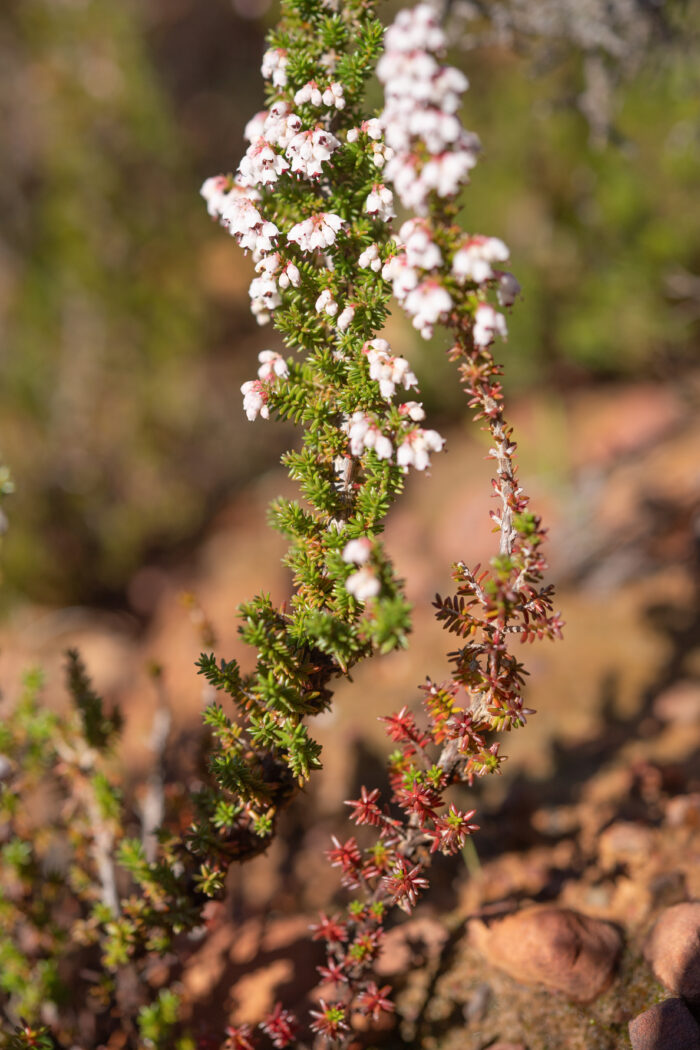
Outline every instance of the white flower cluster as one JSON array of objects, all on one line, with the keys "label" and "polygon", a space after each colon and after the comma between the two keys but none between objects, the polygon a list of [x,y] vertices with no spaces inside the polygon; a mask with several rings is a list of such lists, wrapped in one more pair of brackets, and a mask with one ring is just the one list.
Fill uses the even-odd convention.
[{"label": "white flower cluster", "polygon": [[484,348],[492,343],[496,335],[507,338],[507,328],[504,316],[496,311],[490,304],[482,303],[478,307],[475,314],[475,321],[473,329],[473,338],[476,345]]},{"label": "white flower cluster", "polygon": [[274,103],[269,110],[260,111],[248,122],[244,130],[244,137],[252,146],[256,141],[263,137],[268,143],[284,150],[302,127],[301,118],[293,112],[291,106],[286,102],[281,100]]},{"label": "white flower cluster", "polygon": [[264,420],[269,418],[268,400],[269,396],[269,384],[280,378],[288,378],[289,370],[286,362],[278,352],[270,350],[264,350],[257,356],[260,363],[258,371],[258,379],[245,382],[240,388],[243,395],[243,409],[249,421],[254,421],[259,414]]},{"label": "white flower cluster", "polygon": [[369,268],[378,273],[382,268],[382,264],[379,253],[379,248],[377,244],[372,244],[359,255],[358,260],[358,266],[361,268]]},{"label": "white flower cluster", "polygon": [[379,594],[381,587],[381,583],[374,570],[366,563],[370,560],[372,546],[371,541],[366,537],[351,540],[345,545],[342,555],[343,560],[347,563],[361,566],[358,570],[350,575],[345,582],[346,590],[359,601],[363,602]]},{"label": "white flower cluster", "polygon": [[325,288],[318,297],[315,303],[315,309],[317,313],[325,313],[330,317],[334,316],[338,310],[338,304],[333,298],[331,291]]},{"label": "white flower cluster", "polygon": [[397,463],[402,467],[414,466],[416,470],[422,471],[430,466],[430,452],[438,452],[442,450],[445,443],[443,438],[434,430],[428,430],[418,427],[408,433],[397,450]]},{"label": "white flower cluster", "polygon": [[267,405],[268,395],[261,381],[257,380],[251,380],[242,384],[240,389],[244,396],[243,403],[243,409],[249,421],[254,421],[258,415],[265,419],[269,419],[269,409]]},{"label": "white flower cluster", "polygon": [[[350,454],[359,458],[366,449],[374,449],[378,459],[393,460],[394,447],[390,438],[382,433],[375,420],[365,412],[358,411],[342,426],[350,440]],[[406,469],[411,465],[421,472],[430,466],[430,452],[440,452],[444,447],[445,441],[436,431],[416,427],[404,433],[401,441],[396,450],[396,463]],[[399,413],[412,421],[420,421],[426,416],[419,402],[407,402],[399,407]]]},{"label": "white flower cluster", "polygon": [[321,175],[323,163],[331,158],[333,153],[340,145],[339,140],[327,130],[318,126],[312,130],[298,132],[287,145],[286,152],[291,161],[291,170],[308,178],[315,178]]},{"label": "white flower cluster", "polygon": [[250,250],[258,257],[273,250],[274,242],[280,231],[275,224],[264,219],[256,206],[259,196],[257,191],[225,176],[217,176],[206,179],[199,191],[206,202],[209,214],[221,222],[244,250]]},{"label": "white flower cluster", "polygon": [[393,205],[393,195],[390,189],[382,184],[376,183],[373,187],[365,202],[365,211],[369,214],[385,222],[389,222],[396,215]]},{"label": "white flower cluster", "polygon": [[468,279],[477,284],[481,284],[493,278],[495,274],[491,264],[508,261],[510,251],[501,239],[477,235],[468,238],[455,253],[452,262],[452,271],[455,277],[461,282]]},{"label": "white flower cluster", "polygon": [[372,417],[361,411],[356,411],[343,426],[350,440],[350,451],[353,456],[360,457],[366,449],[373,449],[379,459],[391,460],[393,456],[393,446],[390,438],[383,434]]},{"label": "white flower cluster", "polygon": [[443,261],[441,251],[431,236],[429,224],[420,219],[412,219],[402,224],[398,237],[399,251],[385,263],[382,269],[382,277],[391,282],[394,296],[412,319],[413,326],[427,339],[433,335],[434,325],[445,318],[453,306],[453,300],[436,273]]},{"label": "white flower cluster", "polygon": [[397,386],[402,385],[406,390],[418,386],[417,378],[410,368],[409,362],[405,358],[391,354],[389,343],[385,339],[378,338],[366,343],[363,350],[368,360],[370,378],[378,382],[382,396],[387,399],[392,399]]},{"label": "white flower cluster", "polygon": [[340,110],[345,108],[344,88],[342,84],[336,81],[332,82],[323,91],[315,80],[311,80],[296,92],[294,99],[295,105],[309,104],[317,108],[325,107]]},{"label": "white flower cluster", "polygon": [[287,235],[287,240],[297,244],[301,251],[308,252],[329,247],[335,242],[337,234],[345,223],[341,217],[333,213],[327,212],[320,212],[301,222],[294,225]]},{"label": "white flower cluster", "polygon": [[249,293],[251,300],[251,311],[260,325],[269,322],[272,311],[281,304],[280,289],[285,290],[291,286],[298,287],[302,279],[298,267],[292,262],[283,265],[279,252],[275,252],[261,257],[255,267],[260,276],[253,279],[249,287]]},{"label": "white flower cluster", "polygon": [[286,170],[307,178],[316,178],[321,175],[323,163],[330,160],[334,151],[340,146],[340,141],[320,124],[311,129],[303,130],[301,118],[292,111],[288,103],[279,100],[269,110],[260,112],[246,124],[245,135],[250,144],[239,166],[237,181],[244,186],[272,186]]},{"label": "white flower cluster", "polygon": [[279,235],[279,228],[273,223],[264,219],[255,205],[256,196],[255,191],[247,193],[239,185],[235,184],[228,194],[225,207],[221,215],[221,221],[244,250],[249,250],[256,254],[262,254],[272,251],[274,242]]},{"label": "white flower cluster", "polygon": [[258,356],[260,366],[258,370],[258,378],[262,381],[271,382],[278,378],[288,378],[289,374],[288,366],[285,360],[278,352],[270,350],[264,350]]},{"label": "white flower cluster", "polygon": [[290,165],[284,157],[274,149],[271,143],[263,137],[259,137],[249,146],[239,165],[239,181],[242,186],[269,186],[275,183],[281,174],[289,169]]},{"label": "white flower cluster", "polygon": [[261,71],[263,78],[271,80],[274,86],[284,88],[287,84],[286,68],[288,63],[288,59],[286,50],[279,48],[271,48],[266,51],[264,55],[261,67]]},{"label": "white flower cluster", "polygon": [[477,137],[464,129],[458,115],[462,95],[469,85],[466,78],[458,69],[440,65],[435,56],[445,48],[445,36],[428,4],[420,4],[414,8],[401,10],[385,36],[385,52],[378,64],[377,74],[385,89],[385,108],[379,120],[388,146],[394,154],[385,164],[385,177],[392,182],[404,206],[421,214],[427,214],[429,196],[434,193],[441,197],[452,197],[467,180],[469,173],[476,163],[480,145]]}]

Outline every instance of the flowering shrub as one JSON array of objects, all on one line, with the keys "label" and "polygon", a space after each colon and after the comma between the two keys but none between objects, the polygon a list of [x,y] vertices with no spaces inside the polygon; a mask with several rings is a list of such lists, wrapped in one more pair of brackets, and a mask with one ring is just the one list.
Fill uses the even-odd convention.
[{"label": "flowering shrub", "polygon": [[[501,268],[509,253],[500,239],[466,233],[456,224],[457,196],[478,158],[479,142],[457,116],[468,81],[459,71],[441,64],[445,35],[427,5],[401,12],[386,36],[369,0],[348,0],[337,11],[319,0],[288,0],[261,64],[268,84],[266,106],[245,128],[249,145],[236,173],[208,178],[202,189],[208,211],[253,258],[257,274],[250,286],[251,309],[260,324],[272,323],[282,340],[260,354],[257,376],[242,384],[243,412],[256,425],[275,416],[301,425],[302,444],[283,459],[304,500],[277,499],[270,520],[290,541],[285,560],[293,576],[294,596],[279,608],[264,594],[241,606],[240,635],[256,653],[254,670],[205,653],[198,668],[221,697],[204,714],[211,733],[208,782],[194,795],[188,830],[161,829],[153,851],[124,833],[126,814],[104,764],[119,729],[117,716],[106,716],[76,656],[71,657],[69,683],[81,719],[74,723],[48,722],[37,737],[35,698],[14,717],[4,750],[19,767],[49,769],[63,786],[75,855],[69,887],[76,901],[51,933],[50,959],[64,955],[72,938],[90,955],[106,1016],[118,1015],[130,1045],[191,1046],[178,1027],[177,996],[165,988],[145,1002],[145,974],[152,959],[177,949],[177,935],[201,927],[205,902],[222,895],[228,866],[267,849],[284,807],[322,762],[306,720],[331,706],[333,682],[361,660],[406,645],[410,609],[380,538],[386,516],[410,469],[425,471],[446,442],[426,421],[416,374],[381,334],[393,295],[424,338],[442,324],[474,415],[490,433],[499,552],[487,569],[454,566],[455,594],[435,601],[438,618],[458,640],[448,681],[424,685],[424,724],[406,708],[383,719],[396,749],[389,758],[392,799],[369,787],[348,803],[353,823],[370,828],[372,841],[334,839],[328,857],[355,896],[343,917],[322,915],[311,932],[328,947],[321,977],[330,990],[311,1012],[308,1028],[324,1044],[349,1045],[355,1011],[374,1020],[393,1009],[389,986],[379,987],[372,973],[391,908],[411,912],[425,888],[432,853],[456,854],[475,829],[474,811],[463,812],[446,797],[451,785],[498,771],[502,758],[494,733],[524,726],[523,668],[509,644],[558,637],[561,625],[543,580],[542,528],[517,480],[513,434],[504,417],[499,371],[490,346],[507,332],[504,313],[520,291],[514,276]],[[6,1045],[28,1047],[73,1034],[65,1020],[49,1035],[30,1028],[40,1003],[27,1001],[29,974],[42,971],[41,996],[50,999],[57,972],[19,954],[8,1009],[21,1023]],[[26,894],[36,876],[36,859],[18,820],[16,784],[2,795],[17,831],[4,858],[16,869],[19,888],[10,905],[37,931],[44,920]],[[301,1023],[280,1003],[259,1027],[274,1047],[294,1046]],[[363,110],[366,82],[376,67],[386,103],[378,117]],[[225,1033],[227,1050],[255,1046],[259,1037],[246,1024]],[[129,973],[141,980],[141,995],[126,994]],[[116,863],[131,876],[131,886],[122,894]],[[398,205],[408,213],[395,232],[392,225]]]}]

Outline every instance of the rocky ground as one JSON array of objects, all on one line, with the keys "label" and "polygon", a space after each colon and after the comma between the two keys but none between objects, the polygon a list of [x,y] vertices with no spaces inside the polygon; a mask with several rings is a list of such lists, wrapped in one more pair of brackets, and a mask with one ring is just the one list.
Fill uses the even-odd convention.
[{"label": "rocky ground", "polygon": [[[564,643],[529,648],[529,705],[539,712],[526,728],[503,743],[509,758],[504,776],[468,795],[482,829],[462,862],[436,864],[431,895],[414,917],[393,928],[379,969],[396,988],[399,1022],[370,1038],[370,1045],[445,1050],[693,1050],[700,1041],[700,844],[700,456],[699,380],[691,375],[682,390],[646,385],[583,390],[561,403],[550,394],[515,406],[524,482],[551,529],[551,564],[567,626]],[[308,994],[314,952],[305,935],[313,910],[343,900],[322,855],[331,833],[346,831],[341,804],[361,783],[382,784],[386,742],[375,716],[419,700],[416,687],[427,674],[440,679],[450,643],[433,621],[429,604],[436,589],[446,591],[451,560],[487,560],[494,545],[488,518],[489,466],[470,425],[449,434],[449,453],[436,459],[432,477],[415,477],[385,536],[416,608],[412,651],[375,661],[337,689],[335,712],[316,721],[326,766],[312,789],[294,804],[270,852],[233,874],[227,902],[210,914],[208,937],[192,949],[182,980],[195,1025],[203,1032],[232,1021],[255,1020],[279,998],[292,1006]],[[166,704],[172,720],[167,775],[176,783],[196,748],[198,713],[206,696],[192,668],[198,653],[215,639],[218,654],[245,658],[236,633],[235,604],[262,588],[283,599],[289,583],[279,564],[282,541],[261,527],[265,503],[287,483],[274,470],[234,502],[187,560],[143,566],[130,583],[130,608],[108,613],[85,609],[19,609],[1,630],[0,670],[7,704],[13,702],[22,669],[37,660],[48,670],[47,703],[64,703],[60,680],[61,651],[78,645],[100,690],[127,711],[126,780],[137,785],[152,761],[151,734],[156,707]],[[164,670],[158,690],[148,669],[155,660]]]}]

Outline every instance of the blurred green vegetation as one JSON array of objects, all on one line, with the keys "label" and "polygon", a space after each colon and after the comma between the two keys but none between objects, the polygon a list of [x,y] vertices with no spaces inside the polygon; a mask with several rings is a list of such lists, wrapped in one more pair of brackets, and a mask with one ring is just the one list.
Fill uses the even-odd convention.
[{"label": "blurred green vegetation", "polygon": [[[247,425],[240,408],[239,384],[254,374],[257,349],[279,345],[274,329],[257,330],[247,312],[249,265],[223,231],[209,224],[197,190],[205,175],[236,165],[244,122],[262,105],[258,65],[271,10],[244,19],[227,0],[142,0],[6,0],[0,13],[0,120],[6,149],[0,181],[0,419],[0,450],[18,486],[8,510],[11,526],[3,552],[6,594],[53,602],[122,600],[130,578],[142,562],[188,548],[215,508],[262,467],[286,441],[279,428]],[[700,118],[697,49],[685,46],[651,55],[637,75],[616,89],[613,143],[604,149],[591,145],[588,124],[570,101],[583,76],[580,55],[544,74],[525,57],[494,49],[450,56],[470,74],[464,122],[480,134],[485,148],[462,211],[466,228],[506,239],[525,296],[510,320],[511,338],[503,353],[511,386],[576,383],[600,377],[677,374],[692,359],[700,306]],[[465,411],[438,341],[424,345],[404,326],[429,405],[444,417]]]}]

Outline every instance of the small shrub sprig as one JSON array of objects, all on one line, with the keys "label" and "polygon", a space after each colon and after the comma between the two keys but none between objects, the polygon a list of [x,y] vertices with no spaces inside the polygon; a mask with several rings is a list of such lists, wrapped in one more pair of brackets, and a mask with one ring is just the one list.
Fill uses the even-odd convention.
[{"label": "small shrub sprig", "polygon": [[[18,702],[0,725],[0,846],[3,878],[0,893],[0,1009],[3,1019],[19,1022],[0,1031],[0,1046],[12,1049],[57,1046],[46,1027],[34,1022],[57,1014],[57,1004],[67,1000],[66,973],[62,963],[71,952],[81,952],[94,935],[91,931],[99,914],[111,917],[119,912],[115,850],[122,833],[121,797],[109,762],[120,735],[121,721],[118,711],[108,713],[91,686],[80,658],[73,650],[67,654],[67,684],[74,705],[65,717],[46,710],[41,697],[43,678],[39,671],[27,672]],[[81,995],[88,986],[81,978]]]},{"label": "small shrub sprig", "polygon": [[320,746],[310,736],[305,719],[326,710],[332,699],[331,683],[364,657],[405,646],[410,624],[408,604],[379,538],[388,509],[401,491],[408,463],[423,471],[445,443],[438,433],[420,426],[425,414],[418,400],[400,400],[417,392],[417,380],[406,361],[377,336],[387,317],[391,292],[379,271],[390,251],[393,196],[377,179],[388,154],[377,119],[366,119],[362,109],[365,86],[381,51],[383,30],[370,1],[350,0],[335,12],[318,0],[287,0],[261,65],[267,84],[266,108],[245,127],[249,146],[235,173],[208,178],[201,189],[209,211],[253,258],[257,273],[250,286],[251,308],[261,325],[273,321],[292,356],[270,349],[259,354],[258,376],[242,385],[243,409],[250,421],[278,416],[302,427],[302,445],[283,457],[291,478],[299,484],[303,500],[277,499],[270,508],[270,521],[291,542],[284,562],[292,572],[294,595],[279,607],[265,594],[241,605],[240,637],[257,652],[254,671],[246,674],[237,663],[202,654],[198,668],[219,694],[235,704],[231,712],[218,699],[206,710],[205,721],[212,731],[209,783],[195,796],[190,828],[181,842],[164,834],[159,859],[149,863],[139,842],[126,840],[119,856],[140,889],[139,899],[130,899],[127,953],[133,959],[157,941],[161,951],[174,933],[197,924],[203,901],[221,895],[228,867],[268,848],[280,810],[320,764]]},{"label": "small shrub sprig", "polygon": [[[543,530],[517,480],[512,432],[503,415],[500,375],[490,345],[507,331],[501,308],[511,306],[519,291],[515,277],[500,268],[509,251],[499,239],[465,234],[456,222],[458,195],[476,161],[480,144],[457,117],[467,78],[439,62],[445,35],[426,4],[399,14],[382,47],[383,31],[370,0],[349,0],[336,11],[322,0],[286,0],[261,68],[268,83],[266,107],[245,128],[250,145],[235,174],[209,178],[201,189],[209,211],[253,257],[257,272],[249,291],[254,315],[279,330],[290,355],[269,348],[259,355],[258,377],[242,384],[243,408],[250,421],[275,415],[301,425],[301,446],[283,457],[303,499],[274,501],[270,520],[288,539],[294,595],[280,607],[264,594],[241,606],[240,634],[256,653],[253,672],[203,653],[198,670],[234,707],[229,713],[217,699],[204,714],[211,733],[208,783],[193,796],[186,833],[161,828],[153,860],[144,841],[124,836],[128,817],[102,763],[120,729],[117,717],[106,715],[76,656],[70,658],[69,685],[81,724],[76,747],[56,743],[64,732],[42,723],[36,702],[18,728],[32,739],[22,767],[48,742],[38,760],[67,775],[80,802],[75,829],[74,899],[55,930],[23,900],[38,876],[21,836],[4,860],[17,868],[20,893],[8,911],[41,928],[48,976],[40,988],[50,1002],[56,960],[73,944],[101,963],[96,992],[133,1046],[192,1048],[192,1040],[180,1030],[177,990],[150,987],[144,978],[152,958],[178,955],[176,936],[202,926],[203,905],[222,894],[228,867],[267,848],[280,811],[320,764],[320,748],[310,735],[305,720],[330,706],[332,681],[364,658],[407,644],[409,606],[379,536],[410,467],[424,472],[445,441],[427,427],[412,366],[380,336],[393,295],[425,338],[441,324],[453,337],[450,351],[475,414],[491,435],[499,553],[487,570],[455,565],[456,594],[435,600],[438,618],[459,641],[448,681],[424,685],[425,729],[406,708],[384,719],[397,748],[389,758],[393,810],[366,786],[350,804],[354,823],[375,831],[370,845],[335,839],[328,860],[341,869],[343,886],[357,893],[344,918],[322,915],[312,934],[328,946],[321,978],[335,990],[311,1012],[309,1029],[318,1045],[349,1046],[355,1013],[374,1021],[393,1008],[389,990],[372,977],[387,918],[394,907],[410,913],[428,884],[427,871],[433,853],[457,854],[477,825],[445,797],[450,786],[498,771],[503,760],[493,734],[525,725],[524,668],[508,648],[511,639],[557,638],[562,626],[544,580]],[[259,1026],[276,1049],[294,1045],[301,1026],[280,1003]],[[7,1046],[53,1045],[48,1029],[32,1027],[39,1003],[32,1001],[29,1022],[15,1029]],[[375,67],[385,92],[385,108],[377,118],[362,111],[366,83]],[[40,965],[15,957],[15,1016]],[[224,1050],[250,1050],[260,1042],[249,1024],[228,1029]],[[120,895],[114,857],[132,878],[131,891]],[[411,216],[393,233],[394,195]],[[3,789],[3,802],[16,814],[16,801]]]},{"label": "small shrub sprig", "polygon": [[[312,1010],[310,1028],[324,1045],[347,1047],[356,1037],[351,1022],[358,1012],[373,1021],[394,1010],[389,985],[379,987],[372,970],[382,947],[385,922],[394,906],[410,914],[428,883],[427,873],[433,853],[457,854],[478,826],[472,822],[475,810],[463,811],[445,800],[448,787],[499,771],[503,759],[493,733],[523,726],[531,711],[523,706],[524,666],[508,649],[509,638],[519,637],[521,642],[560,637],[562,621],[552,609],[553,589],[542,582],[546,566],[541,549],[545,533],[518,483],[512,430],[504,418],[500,373],[490,348],[496,335],[506,336],[506,320],[491,301],[494,292],[499,306],[511,306],[520,290],[514,275],[494,267],[508,258],[507,246],[494,237],[466,236],[455,222],[457,194],[475,162],[479,141],[463,129],[456,114],[467,80],[459,71],[438,63],[446,41],[430,7],[423,5],[400,13],[386,35],[386,50],[377,69],[387,100],[379,122],[390,150],[384,173],[406,208],[419,214],[404,223],[381,273],[419,331],[428,338],[438,322],[453,331],[455,342],[450,350],[477,421],[483,421],[493,443],[488,455],[497,463],[493,487],[500,506],[491,514],[500,537],[499,552],[486,571],[455,565],[456,594],[435,600],[438,619],[462,644],[450,657],[454,670],[447,682],[422,686],[427,726],[422,730],[407,707],[384,719],[390,739],[400,745],[388,759],[394,817],[376,789],[362,788],[360,798],[349,801],[354,823],[374,830],[374,841],[362,849],[354,835],[342,843],[335,837],[327,858],[341,870],[341,885],[358,893],[344,917],[321,914],[312,937],[326,942],[327,960],[318,973],[334,994]],[[293,1045],[297,1020],[279,1005],[261,1026],[277,1048]],[[245,1048],[255,1045],[249,1025],[230,1030],[228,1047]]]}]

